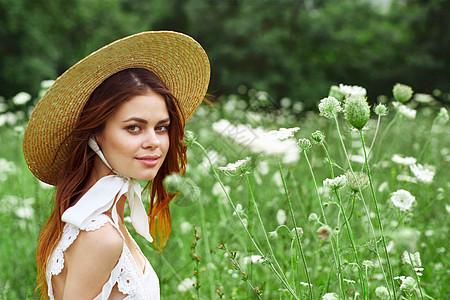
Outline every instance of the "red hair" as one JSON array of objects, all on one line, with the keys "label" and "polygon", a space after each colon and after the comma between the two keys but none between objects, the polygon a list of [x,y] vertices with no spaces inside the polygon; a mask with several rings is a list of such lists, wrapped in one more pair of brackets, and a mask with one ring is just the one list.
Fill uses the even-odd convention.
[{"label": "red hair", "polygon": [[[185,120],[177,100],[159,77],[149,70],[140,68],[122,70],[108,78],[94,90],[86,104],[75,127],[70,136],[73,150],[65,162],[59,174],[56,189],[54,209],[44,226],[39,237],[36,256],[38,273],[37,278],[38,285],[36,290],[41,289],[41,300],[47,297],[48,289],[46,281],[46,271],[49,258],[61,238],[64,224],[60,218],[65,210],[74,204],[86,191],[86,183],[93,169],[95,154],[88,144],[89,138],[102,132],[106,122],[115,111],[125,102],[135,96],[145,94],[152,91],[162,96],[165,100],[171,122],[169,133],[169,149],[164,162],[154,179],[148,182],[145,188],[150,190],[150,206],[148,214],[150,232],[154,239],[154,246],[160,250],[165,246],[171,232],[171,222],[169,204],[175,195],[167,192],[162,182],[166,176],[174,172],[184,174],[186,163],[186,147],[183,143]],[[159,246],[157,242],[156,232],[159,239]]]}]

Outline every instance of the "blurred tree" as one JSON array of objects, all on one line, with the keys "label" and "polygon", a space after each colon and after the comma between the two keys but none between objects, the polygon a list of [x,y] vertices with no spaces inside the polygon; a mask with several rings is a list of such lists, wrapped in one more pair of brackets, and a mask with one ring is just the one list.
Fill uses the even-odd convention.
[{"label": "blurred tree", "polygon": [[384,1],[388,4],[380,7],[377,1],[351,0],[334,1],[330,0],[227,0],[82,0],[51,1],[25,0],[0,0],[0,95],[10,97],[19,91],[25,90],[35,94],[40,80],[54,78],[78,60],[100,47],[120,37],[143,30],[174,30],[184,32],[196,38],[206,49],[211,60],[212,74],[210,92],[216,95],[234,93],[240,85],[267,91],[275,100],[286,97],[305,102],[306,106],[313,107],[321,97],[326,96],[330,85],[339,83],[360,85],[367,88],[370,100],[382,93],[390,95],[393,84],[399,82],[411,85],[417,91],[431,93],[434,88],[449,91],[450,9],[448,0],[400,0]]}]

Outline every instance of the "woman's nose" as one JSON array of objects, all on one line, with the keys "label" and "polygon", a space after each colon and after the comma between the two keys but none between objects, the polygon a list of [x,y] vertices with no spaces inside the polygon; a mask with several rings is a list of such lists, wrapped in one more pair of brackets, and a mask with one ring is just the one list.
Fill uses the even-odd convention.
[{"label": "woman's nose", "polygon": [[160,141],[158,136],[154,130],[151,130],[146,134],[142,143],[142,147],[145,148],[156,148],[160,146]]}]

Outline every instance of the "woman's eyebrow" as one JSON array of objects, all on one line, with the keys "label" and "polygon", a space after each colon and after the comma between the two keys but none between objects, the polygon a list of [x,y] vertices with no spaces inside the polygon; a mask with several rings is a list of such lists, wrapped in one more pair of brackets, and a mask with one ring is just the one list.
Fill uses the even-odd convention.
[{"label": "woman's eyebrow", "polygon": [[163,123],[170,122],[170,118],[165,118],[167,119],[160,120],[158,123],[158,124]]},{"label": "woman's eyebrow", "polygon": [[[124,123],[132,121],[136,121],[136,122],[144,124],[148,124],[148,121],[144,119],[136,117],[133,117],[129,118],[123,121]],[[163,123],[170,122],[170,118],[165,118],[167,119],[160,120],[158,123],[158,124]]]},{"label": "woman's eyebrow", "polygon": [[136,117],[132,117],[130,118],[129,118],[123,121],[123,123],[129,122],[131,121],[135,121],[139,123],[147,124],[148,123],[147,120],[140,118]]}]

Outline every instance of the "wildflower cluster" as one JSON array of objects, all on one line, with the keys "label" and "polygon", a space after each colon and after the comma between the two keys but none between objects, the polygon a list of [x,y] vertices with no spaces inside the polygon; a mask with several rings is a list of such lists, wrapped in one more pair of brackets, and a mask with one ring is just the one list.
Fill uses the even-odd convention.
[{"label": "wildflower cluster", "polygon": [[336,98],[332,97],[326,97],[321,100],[318,106],[320,114],[320,115],[325,117],[329,119],[333,119],[342,109],[340,103]]},{"label": "wildflower cluster", "polygon": [[410,192],[403,189],[399,189],[391,194],[391,196],[390,200],[394,206],[398,208],[401,211],[407,211],[411,210],[412,206],[415,201],[415,198]]},{"label": "wildflower cluster", "polygon": [[290,129],[282,128],[278,130],[266,131],[261,127],[253,128],[249,125],[233,125],[227,120],[223,119],[212,124],[213,130],[224,136],[226,136],[232,139],[239,144],[249,148],[254,153],[259,153],[263,154],[281,156],[283,163],[289,164],[297,162],[299,159],[299,153],[296,148],[296,141],[292,138],[294,133],[299,130],[298,126]]},{"label": "wildflower cluster", "polygon": [[342,188],[346,185],[347,181],[347,177],[345,175],[341,175],[339,176],[338,176],[333,179],[328,178],[323,181],[323,185],[333,190],[337,190]]},{"label": "wildflower cluster", "polygon": [[236,161],[235,163],[230,163],[228,164],[224,167],[218,167],[219,170],[230,176],[237,176],[250,173],[250,169],[249,165],[250,163],[250,159],[251,158],[247,157],[245,159]]}]

